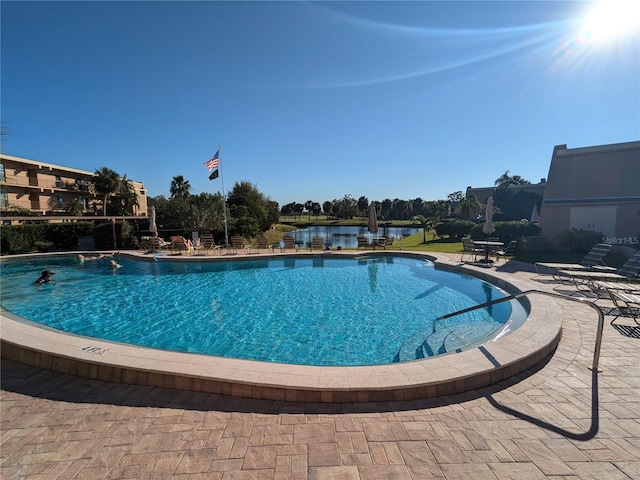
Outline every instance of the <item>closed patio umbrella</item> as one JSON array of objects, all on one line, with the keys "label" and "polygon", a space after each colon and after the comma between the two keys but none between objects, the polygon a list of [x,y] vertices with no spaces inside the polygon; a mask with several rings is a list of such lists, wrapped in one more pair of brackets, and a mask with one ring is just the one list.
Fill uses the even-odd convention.
[{"label": "closed patio umbrella", "polygon": [[494,232],[495,232],[495,228],[493,224],[493,219],[494,203],[493,198],[494,197],[490,196],[487,201],[485,215],[485,222],[483,226],[483,233],[489,235]]},{"label": "closed patio umbrella", "polygon": [[154,234],[154,237],[158,232],[158,231],[156,223],[156,211],[154,206],[150,206],[149,218],[150,220],[149,231]]},{"label": "closed patio umbrella", "polygon": [[539,215],[537,207],[537,205],[534,205],[533,208],[532,213],[530,218],[530,222],[533,223],[538,223],[539,221]]},{"label": "closed patio umbrella", "polygon": [[368,225],[368,231],[374,235],[378,233],[378,226],[376,210],[374,204],[372,203],[369,208]]}]

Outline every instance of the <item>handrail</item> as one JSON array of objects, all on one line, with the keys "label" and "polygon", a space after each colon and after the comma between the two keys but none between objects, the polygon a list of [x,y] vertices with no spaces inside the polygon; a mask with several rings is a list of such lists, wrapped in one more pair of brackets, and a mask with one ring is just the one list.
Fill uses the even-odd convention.
[{"label": "handrail", "polygon": [[549,292],[532,289],[487,302],[444,315],[436,318],[434,322],[448,318],[496,304],[508,301],[532,294],[539,294],[576,302],[588,305],[596,310],[598,314],[598,325],[596,337],[596,342],[594,350],[593,364],[589,369],[596,372],[601,372],[598,368],[602,339],[604,324],[604,315],[600,307],[591,302],[583,298],[576,298],[563,295],[553,292]]}]

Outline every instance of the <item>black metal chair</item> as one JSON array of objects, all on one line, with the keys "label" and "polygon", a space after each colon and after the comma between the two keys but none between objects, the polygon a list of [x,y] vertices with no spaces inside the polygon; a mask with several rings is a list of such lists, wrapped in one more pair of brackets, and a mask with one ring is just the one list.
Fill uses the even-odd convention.
[{"label": "black metal chair", "polygon": [[494,251],[493,253],[496,257],[496,261],[498,261],[500,257],[505,258],[505,262],[507,257],[514,257],[517,247],[517,240],[513,240],[503,249],[499,249]]}]

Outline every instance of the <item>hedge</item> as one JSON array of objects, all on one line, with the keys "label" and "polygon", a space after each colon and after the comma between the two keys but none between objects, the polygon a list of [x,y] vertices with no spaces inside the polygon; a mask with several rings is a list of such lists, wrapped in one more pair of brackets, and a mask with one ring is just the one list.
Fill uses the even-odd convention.
[{"label": "hedge", "polygon": [[70,250],[76,248],[80,236],[91,234],[93,230],[93,223],[88,222],[67,223],[40,223],[16,225],[5,225],[0,228],[0,254],[13,254],[55,250]]},{"label": "hedge", "polygon": [[483,224],[478,224],[473,227],[470,232],[471,238],[475,240],[482,240],[489,236],[499,238],[500,241],[506,244],[513,240],[518,240],[524,236],[534,236],[540,234],[540,229],[538,225],[529,222],[515,221],[508,221],[504,222],[495,222],[494,224],[495,232],[489,235],[483,232]]}]

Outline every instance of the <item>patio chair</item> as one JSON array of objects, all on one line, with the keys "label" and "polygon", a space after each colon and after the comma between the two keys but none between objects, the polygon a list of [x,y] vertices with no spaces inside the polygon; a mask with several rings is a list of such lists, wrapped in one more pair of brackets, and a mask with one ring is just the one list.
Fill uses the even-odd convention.
[{"label": "patio chair", "polygon": [[240,235],[236,235],[231,237],[231,243],[232,247],[236,252],[240,251],[244,251],[249,249],[249,246],[245,244],[244,238]]},{"label": "patio chair", "polygon": [[594,246],[579,263],[556,263],[536,262],[534,265],[538,275],[543,275],[542,274],[538,267],[544,267],[550,270],[553,277],[557,280],[562,280],[561,276],[556,273],[561,270],[579,270],[584,271],[593,269],[597,269],[599,271],[606,271],[615,272],[614,268],[604,265],[603,260],[611,248],[610,244],[601,243]]},{"label": "patio chair", "polygon": [[269,248],[268,242],[266,237],[262,236],[258,236],[256,239],[257,244],[257,248],[259,251],[262,250],[268,250]]},{"label": "patio chair", "polygon": [[364,248],[368,248],[371,246],[368,241],[366,237],[362,235],[358,235],[357,238],[357,249]]},{"label": "patio chair", "polygon": [[468,237],[463,237],[461,241],[462,241],[462,245],[463,249],[460,261],[463,261],[465,255],[472,256],[474,263],[477,259],[478,255],[484,256],[485,252],[484,248],[479,248],[475,246],[472,239]]},{"label": "patio chair", "polygon": [[189,241],[184,238],[185,237],[179,236],[170,236],[171,244],[171,250],[175,252],[181,253],[185,250],[188,254],[193,252],[193,248]]},{"label": "patio chair", "polygon": [[630,315],[637,321],[638,317],[638,313],[640,310],[640,285],[637,290],[632,291],[608,290],[608,292],[612,301],[616,307],[621,313]]},{"label": "patio chair", "polygon": [[313,237],[311,240],[311,250],[324,250],[324,238],[320,237]]},{"label": "patio chair", "polygon": [[596,281],[594,283],[597,288],[601,290],[612,290],[627,291],[632,292],[640,290],[640,283],[624,282],[597,281]]},{"label": "patio chair", "polygon": [[582,270],[558,270],[557,273],[562,276],[567,277],[573,281],[577,288],[582,284],[587,284],[590,290],[597,293],[600,289],[596,282],[601,281],[623,281],[640,280],[639,276],[640,272],[640,250],[637,250],[616,272],[591,270],[592,271]]},{"label": "patio chair", "polygon": [[166,242],[159,237],[152,236],[141,242],[141,248],[146,249],[150,252],[156,252],[162,249],[167,249],[171,247],[171,244]]},{"label": "patio chair", "polygon": [[200,235],[200,248],[204,251],[214,250],[214,251],[220,248],[220,246],[216,245],[212,234],[206,234],[206,233]]},{"label": "patio chair", "polygon": [[283,237],[284,247],[285,250],[290,249],[296,249],[296,246],[294,237],[289,235],[287,235]]},{"label": "patio chair", "polygon": [[496,257],[496,261],[498,261],[500,257],[504,258],[506,262],[506,257],[513,257],[515,254],[518,242],[515,240],[511,240],[505,249],[499,249],[494,251],[493,253]]},{"label": "patio chair", "polygon": [[324,238],[316,236],[317,237],[313,237],[312,242],[312,250],[325,250]]}]

